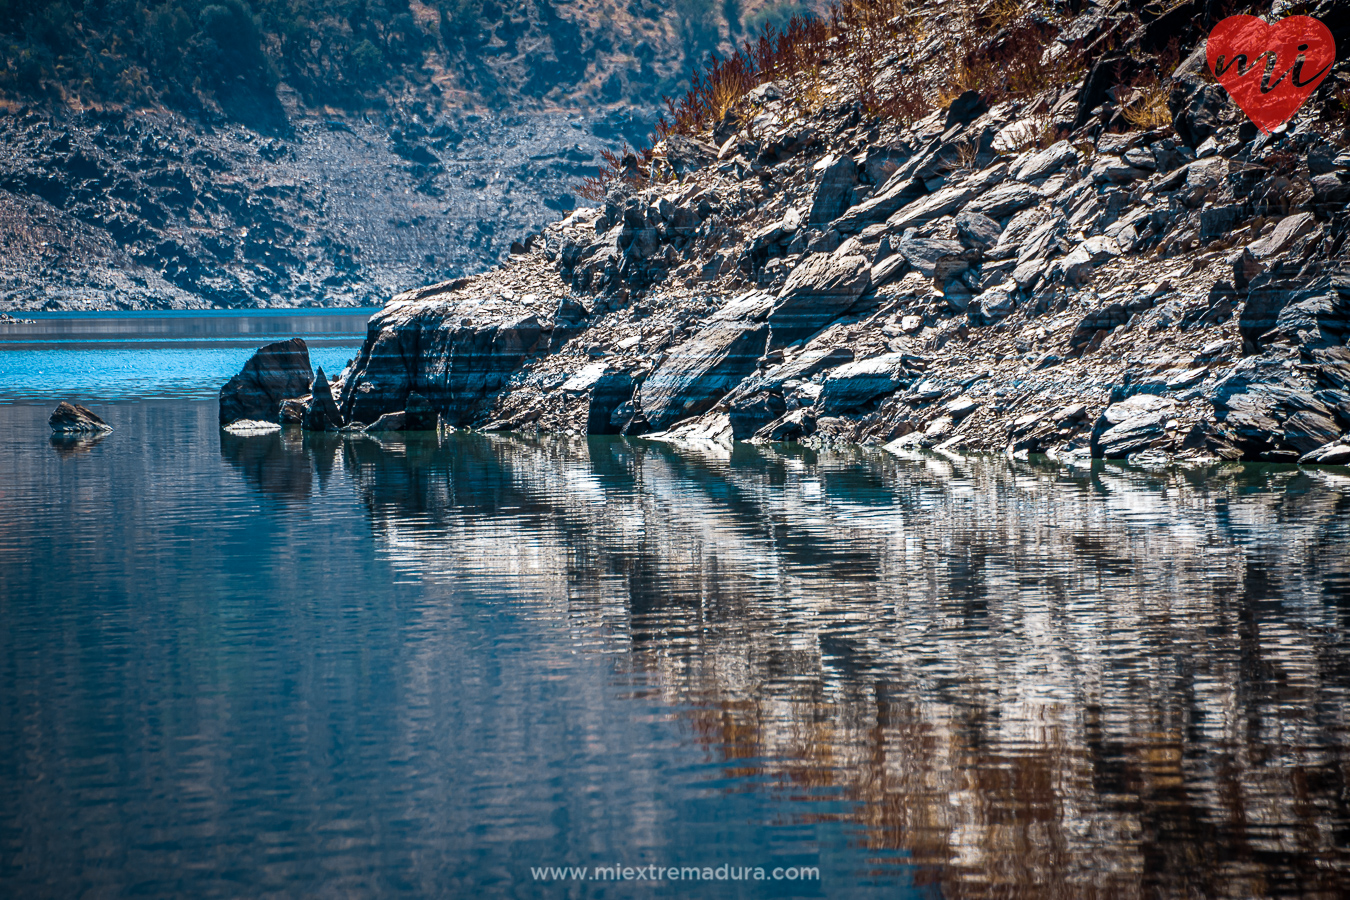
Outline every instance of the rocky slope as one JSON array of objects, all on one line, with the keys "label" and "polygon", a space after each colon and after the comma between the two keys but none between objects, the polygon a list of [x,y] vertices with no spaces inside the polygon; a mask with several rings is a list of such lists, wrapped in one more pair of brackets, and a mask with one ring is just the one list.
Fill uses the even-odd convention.
[{"label": "rocky slope", "polygon": [[272,137],[241,125],[210,125],[169,112],[56,111],[32,105],[0,118],[0,309],[377,305],[390,294],[426,279],[481,271],[506,255],[511,243],[576,203],[570,187],[591,171],[627,117],[557,112],[487,118],[475,115],[447,118],[411,112],[360,117],[315,113],[293,106],[286,135]]},{"label": "rocky slope", "polygon": [[[1123,55],[1179,27],[1141,4],[1119,3],[1037,22],[1042,60],[1082,52],[1087,65],[1037,89],[995,95],[971,89],[917,119],[874,115],[846,56],[757,86],[719,118],[659,143],[645,171],[621,172],[601,207],[577,210],[526,243],[497,272],[398,295],[373,321],[362,352],[332,386],[340,421],[351,429],[403,408],[414,393],[452,426],[652,435],[683,441],[801,440],[1078,456],[1350,462],[1350,269],[1346,266],[1350,159],[1343,101],[1350,93],[1344,62],[1290,126],[1260,135],[1203,74],[1203,43],[1185,45],[1158,85],[1119,84]],[[893,70],[946,58],[938,38],[881,61]],[[1320,15],[1345,37],[1345,13],[1325,3]]]}]

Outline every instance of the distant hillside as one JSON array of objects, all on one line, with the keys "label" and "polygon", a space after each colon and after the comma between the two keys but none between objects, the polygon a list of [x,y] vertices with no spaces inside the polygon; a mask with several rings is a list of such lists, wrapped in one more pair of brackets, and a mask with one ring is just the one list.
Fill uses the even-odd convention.
[{"label": "distant hillside", "polygon": [[804,3],[755,0],[429,0],[163,0],[0,0],[0,91],[8,98],[61,100],[75,105],[163,106],[182,113],[280,126],[285,119],[277,87],[287,85],[305,106],[368,111],[415,98],[449,109],[476,108],[525,110],[624,103],[651,108],[660,94],[673,92],[695,64],[750,33],[805,9]]}]

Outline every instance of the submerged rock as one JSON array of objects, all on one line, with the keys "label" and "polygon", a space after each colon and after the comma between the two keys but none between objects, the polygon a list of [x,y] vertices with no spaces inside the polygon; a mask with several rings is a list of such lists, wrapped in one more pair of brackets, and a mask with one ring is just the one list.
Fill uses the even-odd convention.
[{"label": "submerged rock", "polygon": [[61,401],[49,418],[49,425],[55,433],[65,435],[83,435],[107,433],[113,430],[112,426],[92,411],[83,406]]},{"label": "submerged rock", "polygon": [[241,419],[277,421],[284,401],[307,394],[312,374],[308,347],[302,338],[295,338],[262,346],[246,363],[242,370],[222,387],[219,396],[219,421],[222,426]]}]

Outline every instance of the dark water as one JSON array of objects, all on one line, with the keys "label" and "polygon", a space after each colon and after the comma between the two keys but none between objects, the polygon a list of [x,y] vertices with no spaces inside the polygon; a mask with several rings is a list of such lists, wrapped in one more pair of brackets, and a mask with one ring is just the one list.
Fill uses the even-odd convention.
[{"label": "dark water", "polygon": [[[604,439],[455,435],[390,441],[282,434],[242,438],[220,433],[211,401],[145,400],[101,405],[118,430],[92,446],[51,443],[47,397],[0,405],[0,895],[21,897],[724,896],[939,897],[1338,897],[1350,894],[1350,654],[1350,472],[1232,465],[1195,471],[1086,467],[744,447],[727,456]],[[820,881],[582,882],[533,878],[531,866],[819,867]]]}]

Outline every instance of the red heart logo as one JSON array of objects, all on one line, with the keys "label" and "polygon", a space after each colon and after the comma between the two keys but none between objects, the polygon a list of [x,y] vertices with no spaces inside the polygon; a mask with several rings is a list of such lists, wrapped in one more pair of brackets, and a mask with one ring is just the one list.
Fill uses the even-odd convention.
[{"label": "red heart logo", "polygon": [[1261,130],[1268,132],[1289,120],[1330,71],[1336,57],[1334,38],[1328,28],[1317,19],[1306,16],[1291,16],[1271,25],[1254,16],[1236,15],[1221,20],[1211,31],[1206,48],[1207,61],[1211,71],[1237,104]]}]

